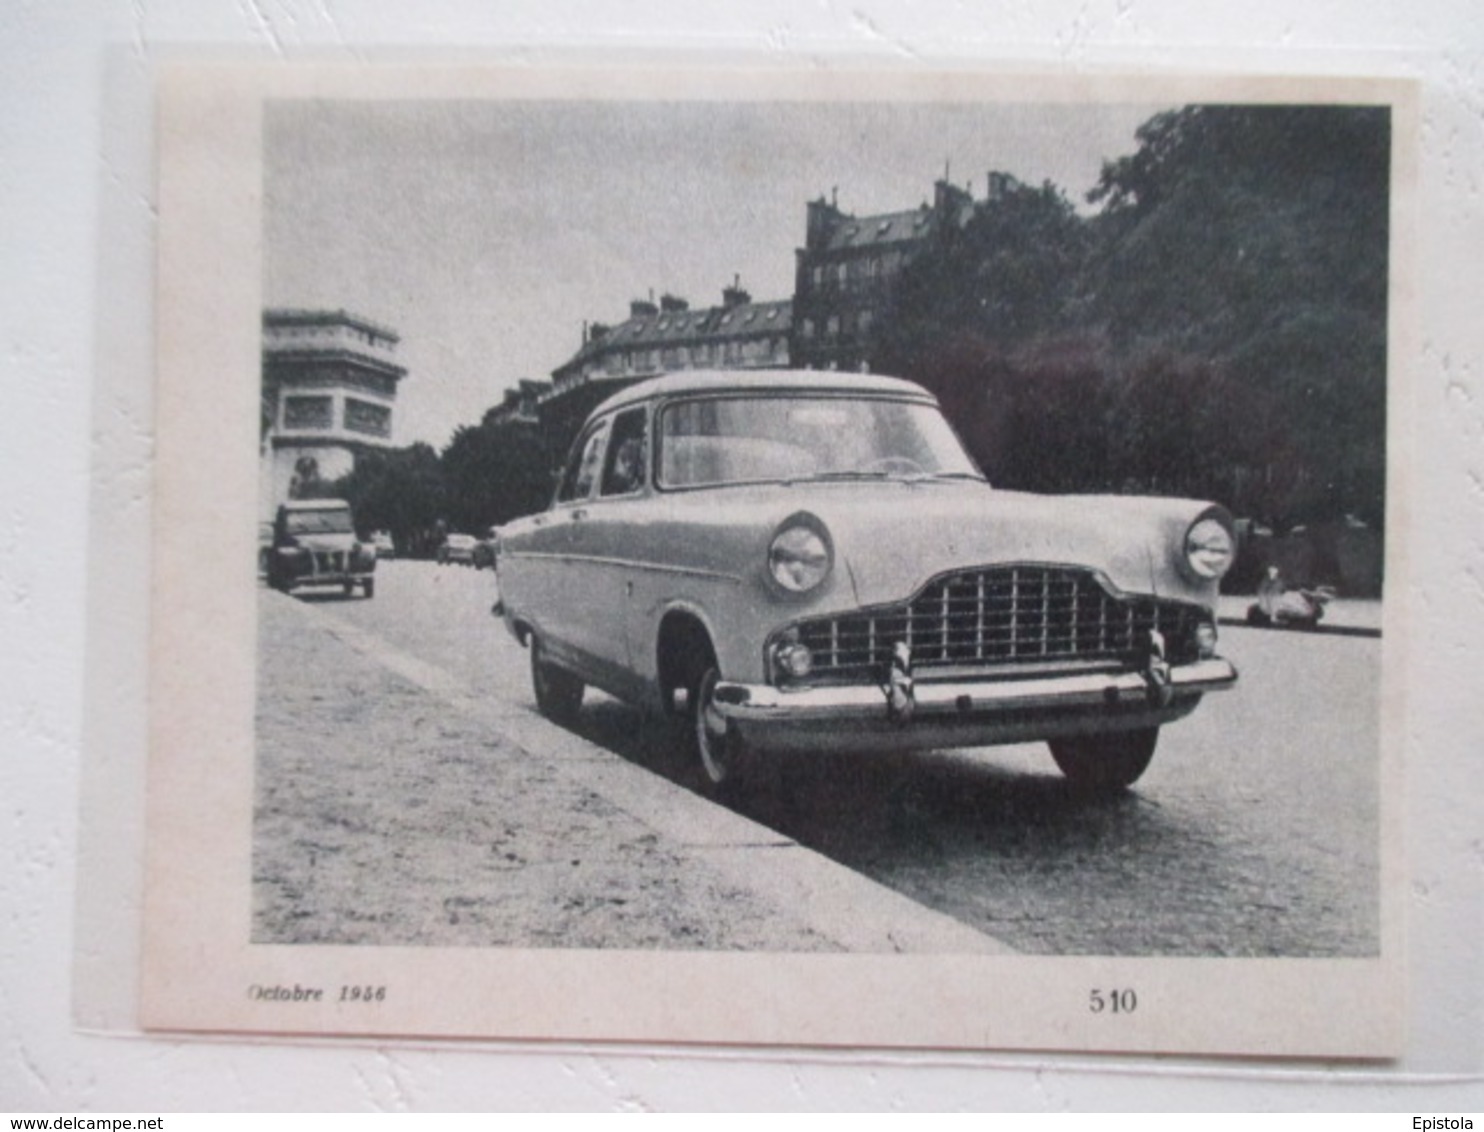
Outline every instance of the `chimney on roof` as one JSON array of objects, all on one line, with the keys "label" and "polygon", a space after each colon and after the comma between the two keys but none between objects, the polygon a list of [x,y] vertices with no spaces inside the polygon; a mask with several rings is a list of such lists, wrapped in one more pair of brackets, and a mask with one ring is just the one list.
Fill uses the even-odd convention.
[{"label": "chimney on roof", "polygon": [[666,293],[661,296],[660,303],[660,311],[667,313],[675,313],[689,310],[688,301],[672,294]]},{"label": "chimney on roof", "polygon": [[729,310],[751,302],[751,297],[749,293],[740,287],[740,276],[734,276],[734,281],[732,285],[723,289],[722,295],[723,301],[723,308]]},{"label": "chimney on roof", "polygon": [[818,200],[808,202],[806,210],[806,247],[810,249],[818,248],[827,242],[831,233],[842,217],[837,205],[821,196]]},{"label": "chimney on roof", "polygon": [[653,301],[638,299],[630,302],[630,318],[653,317],[659,312]]},{"label": "chimney on roof", "polygon": [[933,210],[943,222],[953,223],[961,211],[973,204],[971,194],[945,180],[940,180],[935,183]]},{"label": "chimney on roof", "polygon": [[588,329],[588,341],[592,342],[596,342],[604,338],[610,329],[606,324],[598,322],[592,322]]},{"label": "chimney on roof", "polygon": [[987,200],[991,203],[998,202],[1004,198],[1009,188],[1011,178],[1008,173],[992,171],[987,176]]}]

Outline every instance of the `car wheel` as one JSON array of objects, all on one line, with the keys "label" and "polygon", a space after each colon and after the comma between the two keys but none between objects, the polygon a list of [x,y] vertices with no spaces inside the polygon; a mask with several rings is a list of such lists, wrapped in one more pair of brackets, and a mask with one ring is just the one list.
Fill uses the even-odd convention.
[{"label": "car wheel", "polygon": [[559,723],[571,723],[578,714],[584,693],[584,684],[579,678],[545,661],[539,638],[533,635],[530,642],[530,656],[533,687],[538,709],[545,717]]},{"label": "car wheel", "polygon": [[702,791],[714,797],[733,797],[748,788],[754,768],[752,755],[741,736],[731,729],[716,705],[714,694],[722,674],[709,657],[688,689],[688,726],[691,749],[699,772]]},{"label": "car wheel", "polygon": [[343,586],[343,595],[348,598],[354,596],[355,584],[353,581],[346,581]]},{"label": "car wheel", "polygon": [[368,578],[362,582],[363,594],[366,599],[370,599],[374,597],[374,579]]},{"label": "car wheel", "polygon": [[1095,794],[1112,794],[1123,790],[1135,782],[1148,767],[1156,747],[1159,727],[1147,729],[1063,738],[1048,741],[1053,758],[1071,786],[1080,791]]}]

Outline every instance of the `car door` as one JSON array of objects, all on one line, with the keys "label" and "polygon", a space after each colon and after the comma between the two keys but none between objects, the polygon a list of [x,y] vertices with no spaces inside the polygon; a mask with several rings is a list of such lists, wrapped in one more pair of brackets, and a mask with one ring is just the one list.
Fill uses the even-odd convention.
[{"label": "car door", "polygon": [[634,599],[636,571],[642,571],[655,554],[646,542],[652,528],[645,520],[650,493],[649,476],[648,407],[640,405],[620,411],[613,418],[597,488],[578,530],[590,567],[588,582],[592,611],[593,649],[611,669],[604,680],[615,693],[631,698],[638,681],[626,626],[629,609]]},{"label": "car door", "polygon": [[588,675],[593,667],[594,634],[588,622],[592,604],[583,587],[591,584],[591,548],[585,528],[590,502],[596,488],[606,446],[609,421],[605,418],[590,425],[574,446],[551,509],[534,518],[524,551],[510,565],[524,575],[511,583],[513,590],[523,591],[523,607],[536,625],[548,656],[557,663]]}]

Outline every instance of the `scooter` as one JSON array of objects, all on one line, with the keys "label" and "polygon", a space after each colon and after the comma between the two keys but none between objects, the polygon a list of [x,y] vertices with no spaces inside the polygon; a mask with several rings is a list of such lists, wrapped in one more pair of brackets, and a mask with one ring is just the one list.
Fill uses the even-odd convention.
[{"label": "scooter", "polygon": [[1325,606],[1336,597],[1335,587],[1327,585],[1289,588],[1281,577],[1278,567],[1269,566],[1258,588],[1256,601],[1247,609],[1247,621],[1249,625],[1264,627],[1289,627],[1313,629],[1323,617]]}]

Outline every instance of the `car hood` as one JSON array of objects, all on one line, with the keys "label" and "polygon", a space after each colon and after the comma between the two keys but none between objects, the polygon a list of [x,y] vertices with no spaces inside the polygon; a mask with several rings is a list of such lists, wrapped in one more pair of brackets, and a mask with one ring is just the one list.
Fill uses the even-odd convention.
[{"label": "car hood", "polygon": [[1177,559],[1188,526],[1203,514],[1220,509],[1188,500],[1113,496],[1042,496],[992,489],[980,483],[891,482],[818,493],[806,509],[819,517],[831,532],[838,560],[848,571],[856,602],[870,605],[900,600],[938,575],[971,566],[1018,562],[1086,566],[1100,571],[1120,590],[1209,601],[1209,586],[1187,579]]}]

